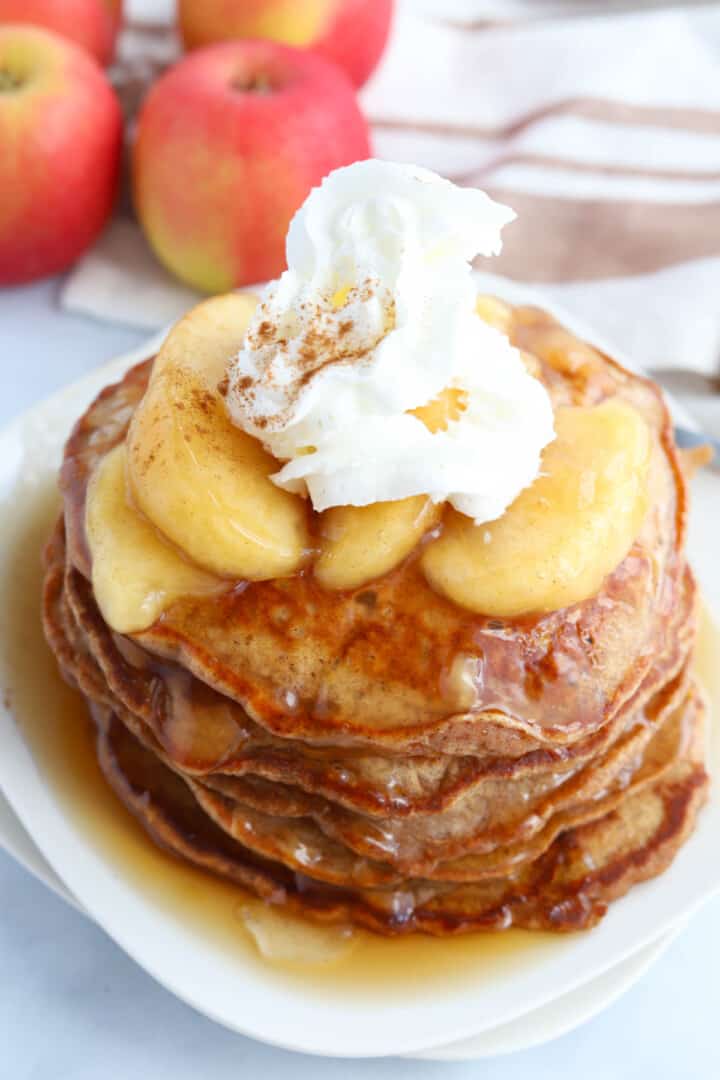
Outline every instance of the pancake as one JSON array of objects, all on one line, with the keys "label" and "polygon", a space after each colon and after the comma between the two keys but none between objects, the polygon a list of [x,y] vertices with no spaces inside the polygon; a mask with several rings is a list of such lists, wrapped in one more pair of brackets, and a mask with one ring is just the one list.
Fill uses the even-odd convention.
[{"label": "pancake", "polygon": [[369,819],[303,793],[300,789],[285,788],[265,781],[212,779],[192,782],[202,805],[218,820],[216,808],[221,802],[231,804],[233,833],[237,834],[250,810],[267,816],[308,819],[316,825],[318,840],[325,836],[341,842],[362,858],[386,860],[406,875],[447,877],[449,859],[462,864],[448,880],[455,880],[458,872],[466,876],[467,855],[490,852],[500,846],[515,845],[518,857],[525,843],[541,832],[560,812],[582,807],[586,817],[593,815],[599,802],[636,782],[636,774],[653,773],[651,762],[664,766],[676,758],[682,749],[688,700],[686,693],[677,705],[661,715],[659,730],[653,733],[653,723],[639,720],[629,735],[619,741],[603,759],[564,784],[559,776],[554,785],[541,784],[541,794],[533,799],[527,789],[517,792],[506,784],[494,785],[466,802],[457,803],[450,815],[417,815],[398,823],[390,819]]},{"label": "pancake", "polygon": [[[684,559],[686,488],[659,389],[571,337],[543,312],[520,308],[512,313],[511,336],[545,383],[556,405],[594,405],[614,397],[642,413],[652,436],[647,513],[630,551],[589,599],[551,613],[499,618],[472,614],[432,591],[419,567],[419,547],[392,571],[359,589],[323,590],[310,573],[257,582],[229,582],[218,593],[178,599],[146,630],[120,634],[106,624],[93,591],[91,557],[84,526],[88,483],[98,465],[123,438],[149,378],[151,359],[102,393],[79,420],[67,445],[61,480],[64,508],[45,552],[44,627],[63,674],[88,700],[97,728],[97,757],[110,784],[158,844],[268,900],[314,919],[357,923],[380,933],[449,933],[514,926],[564,931],[591,928],[616,896],[665,868],[688,833],[705,796],[707,778],[702,762],[703,702],[692,677],[697,588]],[[470,708],[461,672],[466,665],[481,673]]]},{"label": "pancake", "polygon": [[[153,664],[152,657],[117,640],[104,625],[87,583],[71,569],[65,581],[67,600],[88,641],[88,647],[117,699],[146,722],[170,760],[183,771],[198,775],[219,772],[230,776],[252,774],[283,783],[290,783],[359,811],[383,816],[381,808],[389,808],[397,819],[415,813],[440,813],[485,784],[507,790],[508,781],[514,781],[520,799],[528,800],[522,782],[538,775],[550,776],[553,786],[559,773],[569,776],[602,751],[630,721],[623,714],[590,737],[560,751],[535,751],[515,759],[438,756],[401,758],[319,751],[305,746],[299,755],[291,745],[257,730],[241,708],[170,663]],[[669,653],[657,658],[627,711],[631,716],[676,674],[690,651],[692,618],[694,610],[694,585],[688,576],[680,605],[674,615],[675,632],[669,634]]]},{"label": "pancake", "polygon": [[[508,819],[521,822],[531,813],[536,829],[564,798],[578,798],[582,786],[606,784],[613,773],[622,772],[624,760],[639,753],[638,744],[650,739],[653,719],[668,706],[682,681],[678,675],[689,651],[690,642],[673,635],[675,646],[669,655],[658,659],[646,681],[644,693],[637,695],[637,708],[624,723],[626,730],[617,746],[618,724],[609,725],[576,755],[567,752],[563,761],[547,752],[509,761],[480,759],[474,774],[466,769],[465,786],[443,808],[433,807],[430,824],[439,843],[446,851],[452,839],[445,827],[449,818],[482,829],[482,838],[471,844],[466,833],[455,837],[455,843],[466,848],[490,847],[487,837],[493,826],[503,828],[503,842],[507,839]],[[139,716],[148,726],[169,763],[183,772],[195,772],[173,753],[174,741],[165,741],[168,695],[157,691],[163,676],[154,676],[154,683],[146,686],[143,695],[124,694],[112,698],[117,713],[140,702]],[[111,673],[124,662],[104,627],[91,598],[86,596],[80,607],[83,627],[91,626],[90,652],[108,680],[108,687],[121,694],[127,682]],[[363,830],[371,837],[358,853],[377,857],[396,831],[399,843],[408,858],[408,826],[403,836],[403,819],[413,812],[413,829],[422,829],[428,819],[428,807],[407,806],[393,821],[383,819]],[[215,782],[215,789],[229,795],[263,791],[262,785],[224,775],[232,772],[231,751],[223,746],[216,768],[223,776]],[[226,725],[212,725],[203,711],[195,708],[192,719],[200,734],[214,747],[221,742],[217,734],[226,735]],[[321,821],[327,820],[326,800],[305,798],[302,813],[312,813]],[[276,800],[292,798],[292,788],[284,783],[264,784]],[[393,762],[392,780],[401,768],[408,778],[415,766],[415,758],[405,762]],[[692,608],[693,590],[688,590],[688,609],[677,613],[683,626]],[[599,768],[600,751],[615,746],[603,768]],[[105,637],[105,650],[99,657],[93,643]],[[115,665],[106,663],[107,653],[116,652]],[[343,819],[351,831],[353,816],[345,813]],[[72,571],[65,582],[68,589],[76,576]],[[237,743],[239,737],[233,732],[229,747]],[[79,606],[75,603],[69,618],[73,618]],[[375,759],[376,771],[383,759]],[[490,819],[487,807],[494,808]],[[652,688],[662,688],[654,696]],[[58,555],[63,550],[59,539]],[[234,711],[231,702],[225,708]],[[295,762],[303,757],[295,753]],[[206,767],[200,775],[212,771]]]},{"label": "pancake", "polygon": [[[564,829],[604,815],[629,793],[658,779],[686,749],[689,729],[699,710],[699,698],[684,668],[656,697],[625,738],[611,748],[610,761],[598,764],[561,796],[558,786],[552,787],[544,805],[519,819],[520,835],[510,838],[508,826],[499,837],[484,829],[485,844],[465,842],[462,847],[471,853],[447,862],[452,853],[446,839],[440,848],[445,858],[408,866],[408,842],[391,846],[403,853],[402,861],[395,861],[390,845],[354,838],[342,810],[320,805],[301,791],[262,781],[221,778],[204,783],[180,774],[208,816],[257,855],[275,859],[297,871],[311,870],[316,879],[335,885],[377,885],[398,883],[408,874],[444,881],[477,880],[511,870],[539,856]],[[112,700],[99,669],[78,643],[81,634],[68,609],[58,602],[62,593],[49,590],[54,599],[53,637],[67,677],[98,704],[112,704],[114,714],[143,745],[167,766],[172,767],[143,721]],[[528,802],[523,796],[503,799],[495,793],[486,799],[496,812],[509,801],[516,805]],[[484,818],[477,813],[471,817],[477,830]],[[434,818],[421,815],[411,820],[435,822]],[[377,822],[366,822],[369,827],[377,830]]]},{"label": "pancake", "polygon": [[456,887],[409,881],[401,891],[331,889],[289,872],[280,864],[256,858],[200,812],[182,781],[139,743],[110,713],[95,709],[99,722],[98,757],[104,773],[121,799],[157,842],[181,857],[235,881],[269,901],[323,922],[353,922],[377,932],[391,935],[413,932],[440,934],[519,927],[558,931],[589,929],[602,918],[609,902],[624,894],[633,885],[663,871],[688,834],[705,797],[707,779],[702,763],[702,738],[697,727],[686,757],[676,762],[661,780],[622,802],[618,807],[590,824],[565,831],[538,861],[516,876]]}]

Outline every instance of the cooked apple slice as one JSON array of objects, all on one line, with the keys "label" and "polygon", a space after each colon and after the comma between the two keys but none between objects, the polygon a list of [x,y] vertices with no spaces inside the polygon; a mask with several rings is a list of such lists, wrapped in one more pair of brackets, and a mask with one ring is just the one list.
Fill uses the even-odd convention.
[{"label": "cooked apple slice", "polygon": [[269,477],[279,466],[258,442],[231,423],[218,387],[231,356],[238,351],[248,322],[257,304],[249,295],[231,294],[203,302],[176,325],[166,340],[155,363],[149,387],[132,420],[128,436],[128,476],[133,499],[148,519],[195,563],[227,578],[260,580],[291,574],[300,566],[308,547],[306,510],[303,500],[276,487]]},{"label": "cooked apple slice", "polygon": [[93,592],[106,622],[119,633],[135,632],[148,628],[173,601],[187,595],[211,594],[227,587],[227,583],[184,560],[177,550],[164,540],[153,526],[128,504],[127,495],[125,445],[119,445],[100,462],[89,483],[86,507],[86,533],[91,554]]},{"label": "cooked apple slice", "polygon": [[476,301],[476,312],[485,322],[501,331],[507,335],[512,323],[512,308],[507,304],[492,295],[478,294]]},{"label": "cooked apple slice", "polygon": [[316,577],[322,586],[329,589],[349,589],[359,587],[386,574],[406,558],[421,538],[439,518],[439,510],[427,496],[418,496],[390,502],[382,502],[360,507],[350,506],[335,507],[324,512],[321,519],[322,549],[314,569]]},{"label": "cooked apple slice", "polygon": [[421,420],[432,433],[447,429],[449,422],[459,419],[466,406],[467,393],[460,388],[448,387],[435,398],[426,404],[411,410],[412,414]]},{"label": "cooked apple slice", "polygon": [[[356,588],[389,572],[407,557],[422,537],[439,519],[441,511],[428,497],[422,495],[394,501],[377,503],[362,507],[346,506],[332,508],[322,515],[321,529],[322,541],[321,553],[315,565],[315,574],[320,583],[327,589],[345,589]],[[426,405],[411,411],[433,432],[446,427],[449,421],[458,418],[464,407],[462,389],[448,388]]]},{"label": "cooked apple slice", "polygon": [[641,415],[629,405],[613,399],[594,407],[560,408],[555,415],[557,438],[544,449],[541,474],[496,521],[478,526],[468,517],[449,510],[442,535],[424,550],[422,566],[431,586],[457,604],[478,613],[500,616],[555,610],[586,599],[598,591],[604,578],[622,561],[640,530],[647,506],[646,483],[651,443],[648,427]]}]

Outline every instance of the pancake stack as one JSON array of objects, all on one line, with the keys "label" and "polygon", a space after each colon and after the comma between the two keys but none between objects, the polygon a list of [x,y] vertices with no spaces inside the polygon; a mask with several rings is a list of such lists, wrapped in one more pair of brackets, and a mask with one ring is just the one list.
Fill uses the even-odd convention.
[{"label": "pancake stack", "polygon": [[62,476],[63,510],[46,551],[44,618],[47,636],[64,675],[87,699],[96,728],[98,760],[110,784],[159,845],[272,901],[318,920],[355,923],[384,934],[501,930],[512,926],[563,931],[593,927],[612,900],[667,866],[691,829],[706,792],[702,734],[703,704],[690,669],[696,616],[695,586],[683,554],[687,490],[659,389],[580,342],[536,309],[517,308],[509,316],[507,330],[558,405],[594,405],[616,396],[642,413],[653,435],[648,512],[633,547],[594,597],[556,612],[500,619],[467,612],[431,590],[414,553],[390,574],[359,589],[336,592],[320,588],[310,572],[272,581],[232,583],[220,595],[182,598],[146,630],[120,635],[106,625],[94,596],[84,519],[87,484],[99,461],[125,437],[129,421],[146,388],[152,360],[131,370],[122,382],[105,390],[80,420],[68,442]]}]

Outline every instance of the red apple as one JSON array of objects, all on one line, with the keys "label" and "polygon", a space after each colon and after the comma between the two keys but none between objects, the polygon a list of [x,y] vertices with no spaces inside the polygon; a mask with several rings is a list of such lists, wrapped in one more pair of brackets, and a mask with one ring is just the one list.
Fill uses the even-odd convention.
[{"label": "red apple", "polygon": [[100,68],[85,51],[54,33],[25,25],[0,26],[0,254],[0,284],[18,283],[62,270],[76,260],[92,242],[112,211],[119,169],[122,138],[122,120],[119,102]]},{"label": "red apple", "polygon": [[116,38],[122,22],[122,0],[0,0],[0,25],[10,23],[30,23],[53,31],[70,39],[88,51],[103,65],[109,64],[114,56]]},{"label": "red apple", "polygon": [[394,0],[268,0],[177,0],[180,29],[184,45],[189,49],[223,40],[242,38],[266,38],[290,45],[307,48],[340,64],[358,88],[366,81],[380,58],[388,36]]},{"label": "red apple", "polygon": [[148,238],[160,260],[181,279],[206,292],[220,291],[277,276],[285,266],[285,236],[291,218],[311,190],[332,169],[370,156],[367,125],[358,107],[350,81],[340,69],[317,56],[263,40],[219,44],[188,55],[152,87],[140,114],[133,157],[133,178],[136,208]]}]

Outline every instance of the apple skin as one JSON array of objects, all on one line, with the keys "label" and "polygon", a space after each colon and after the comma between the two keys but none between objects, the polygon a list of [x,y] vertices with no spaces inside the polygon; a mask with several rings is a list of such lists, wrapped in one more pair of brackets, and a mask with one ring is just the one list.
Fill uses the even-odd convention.
[{"label": "apple skin", "polygon": [[318,56],[265,40],[225,42],[191,53],[166,73],[151,89],[139,117],[133,156],[133,189],[138,216],[157,257],[179,278],[201,291],[217,292],[276,277],[285,268],[285,238],[289,222],[312,188],[332,169],[370,156],[367,124],[359,109],[351,83],[339,68]]},{"label": "apple skin", "polygon": [[119,103],[101,69],[84,50],[54,33],[27,25],[0,26],[0,236],[0,284],[17,284],[64,270],[91,245],[112,211],[116,193],[122,145],[122,118]]},{"label": "apple skin", "polygon": [[358,89],[364,84],[377,65],[383,53],[390,31],[393,7],[393,0],[342,0],[324,35],[312,44],[313,50],[342,66]]},{"label": "apple skin", "polygon": [[106,66],[114,59],[116,37],[122,24],[122,0],[0,0],[0,26],[9,23],[28,23],[48,29],[68,38],[91,53],[101,65]]},{"label": "apple skin", "polygon": [[308,48],[343,67],[357,88],[363,85],[379,61],[388,37],[393,9],[393,0],[271,0],[177,0],[179,26],[185,49],[191,49],[223,40],[243,38],[266,38],[294,46]]}]

